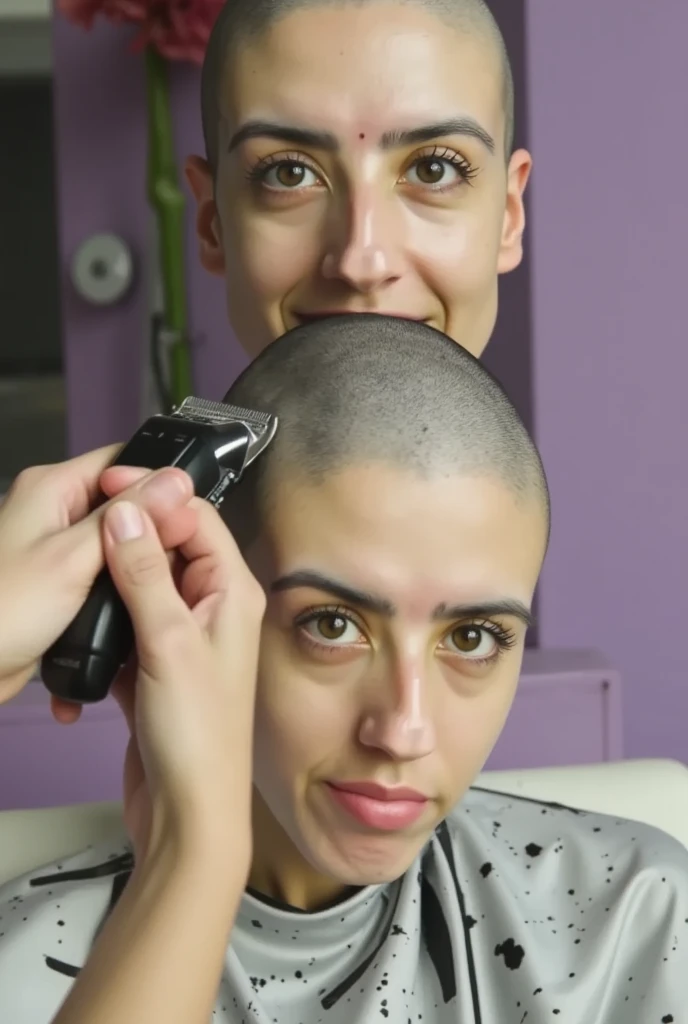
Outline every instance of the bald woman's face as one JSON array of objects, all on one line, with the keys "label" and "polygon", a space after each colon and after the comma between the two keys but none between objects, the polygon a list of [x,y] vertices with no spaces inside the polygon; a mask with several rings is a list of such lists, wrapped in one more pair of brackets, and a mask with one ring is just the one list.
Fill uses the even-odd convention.
[{"label": "bald woman's face", "polygon": [[[424,477],[397,468],[376,464],[349,467],[314,485],[290,477],[277,486],[262,536],[247,553],[248,563],[269,596],[261,641],[256,712],[255,756],[254,861],[252,885],[274,895],[276,881],[285,900],[298,906],[330,898],[344,885],[362,885],[399,878],[481,769],[505,721],[518,680],[530,607],[548,534],[542,503],[536,496],[519,501],[499,478],[450,476]],[[347,787],[360,785],[388,788],[387,799],[358,797]],[[416,792],[393,800],[400,787]]]},{"label": "bald woman's face", "polygon": [[194,157],[187,174],[198,201],[198,228],[202,261],[208,270],[225,276],[229,317],[245,350],[253,356],[287,330],[314,317],[339,312],[378,312],[426,321],[458,340],[477,356],[484,349],[496,320],[498,275],[516,267],[522,258],[523,194],[530,168],[529,155],[519,150],[508,163],[504,152],[505,122],[501,65],[494,45],[457,31],[421,7],[381,3],[301,10],[275,22],[264,35],[232,56],[221,101],[220,157],[216,190],[206,164]]}]

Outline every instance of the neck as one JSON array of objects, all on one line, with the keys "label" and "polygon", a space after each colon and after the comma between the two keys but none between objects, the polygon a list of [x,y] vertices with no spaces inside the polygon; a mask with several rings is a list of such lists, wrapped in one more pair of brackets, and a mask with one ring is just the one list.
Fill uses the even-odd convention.
[{"label": "neck", "polygon": [[254,786],[252,808],[253,832],[253,858],[247,886],[258,893],[299,910],[313,912],[327,908],[347,897],[355,890],[330,877],[320,874],[304,858],[271,812]]}]

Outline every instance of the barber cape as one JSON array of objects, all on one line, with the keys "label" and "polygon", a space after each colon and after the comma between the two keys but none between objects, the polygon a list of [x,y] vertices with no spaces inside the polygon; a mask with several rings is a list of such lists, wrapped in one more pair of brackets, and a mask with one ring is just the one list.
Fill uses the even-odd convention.
[{"label": "barber cape", "polygon": [[[213,1022],[231,1024],[413,1024],[684,1024],[688,1021],[688,851],[663,832],[636,823],[474,788],[436,832],[410,870],[398,882],[364,889],[331,908],[311,915],[248,893],[244,896],[225,961]],[[85,962],[96,934],[124,888],[133,864],[129,849],[95,847],[0,887],[0,1023],[5,1024],[49,1024]]]}]

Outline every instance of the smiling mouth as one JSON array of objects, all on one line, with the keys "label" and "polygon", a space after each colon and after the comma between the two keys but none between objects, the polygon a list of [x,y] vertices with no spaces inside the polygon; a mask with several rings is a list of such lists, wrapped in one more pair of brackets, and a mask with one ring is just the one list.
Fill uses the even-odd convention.
[{"label": "smiling mouth", "polygon": [[385,311],[349,310],[334,310],[328,311],[309,313],[296,312],[294,315],[299,322],[305,324],[319,320],[341,316],[358,315],[373,315],[389,317],[421,323],[429,323],[429,318],[416,317],[401,313]]}]

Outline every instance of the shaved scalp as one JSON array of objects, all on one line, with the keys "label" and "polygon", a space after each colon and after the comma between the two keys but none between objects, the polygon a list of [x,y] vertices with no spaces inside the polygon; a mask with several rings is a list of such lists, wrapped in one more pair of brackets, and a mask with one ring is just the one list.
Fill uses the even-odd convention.
[{"label": "shaved scalp", "polygon": [[233,384],[224,401],[279,416],[278,432],[269,449],[259,458],[225,504],[225,519],[243,550],[255,538],[261,520],[268,512],[275,482],[293,477],[316,485],[330,474],[354,465],[380,463],[415,473],[423,477],[461,475],[495,478],[504,483],[519,501],[538,500],[549,525],[549,498],[544,470],[535,444],[501,385],[476,358],[441,332],[421,323],[365,313],[326,318],[292,330],[269,345]]},{"label": "shaved scalp", "polygon": [[[239,44],[255,40],[277,20],[297,10],[328,6],[365,6],[381,0],[227,0],[216,22],[207,48],[202,75],[202,119],[207,159],[215,173],[218,167],[220,106],[219,99],[229,58],[232,52]],[[507,160],[512,153],[514,134],[514,83],[511,65],[502,34],[487,3],[483,0],[386,0],[391,3],[420,6],[434,13],[449,25],[484,39],[495,47],[501,65],[505,122],[505,148]]]}]

